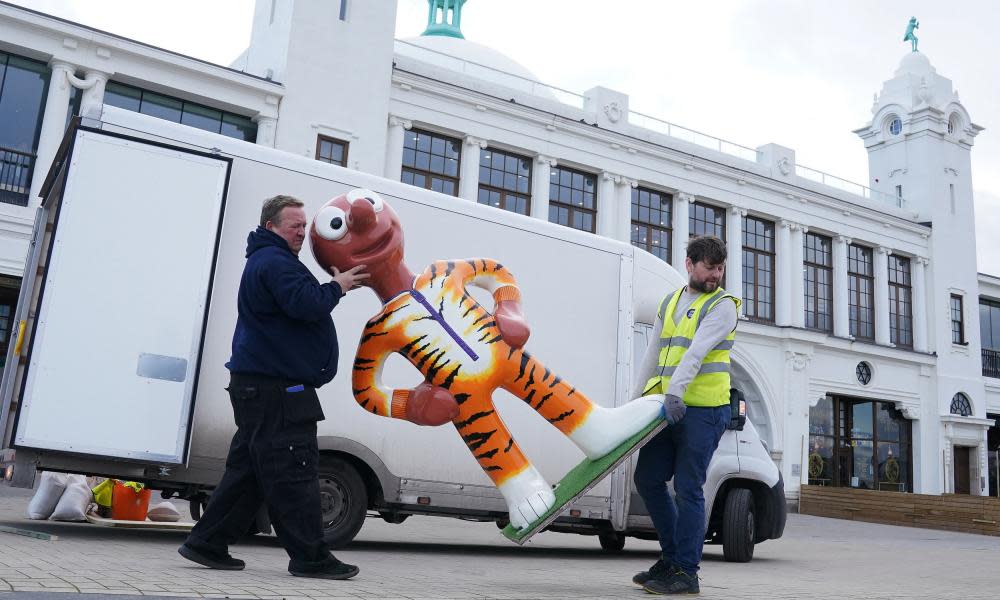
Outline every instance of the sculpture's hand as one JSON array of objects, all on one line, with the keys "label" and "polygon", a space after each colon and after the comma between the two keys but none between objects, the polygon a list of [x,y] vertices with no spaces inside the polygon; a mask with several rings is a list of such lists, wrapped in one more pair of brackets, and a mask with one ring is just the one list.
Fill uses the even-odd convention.
[{"label": "sculpture's hand", "polygon": [[515,349],[523,347],[530,335],[530,329],[521,311],[520,302],[509,300],[498,302],[494,314],[497,325],[503,339],[508,345]]},{"label": "sculpture's hand", "polygon": [[418,425],[433,426],[442,425],[451,421],[459,415],[459,407],[453,395],[447,389],[424,382],[415,387],[411,393],[406,404],[406,419]]}]

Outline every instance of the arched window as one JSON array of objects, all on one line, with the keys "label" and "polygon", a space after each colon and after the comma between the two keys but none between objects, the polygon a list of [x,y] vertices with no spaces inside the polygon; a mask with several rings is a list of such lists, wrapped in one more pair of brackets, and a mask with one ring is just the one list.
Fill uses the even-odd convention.
[{"label": "arched window", "polygon": [[951,402],[950,409],[951,414],[954,414],[966,417],[972,416],[973,410],[969,398],[963,393],[959,392],[954,395]]}]

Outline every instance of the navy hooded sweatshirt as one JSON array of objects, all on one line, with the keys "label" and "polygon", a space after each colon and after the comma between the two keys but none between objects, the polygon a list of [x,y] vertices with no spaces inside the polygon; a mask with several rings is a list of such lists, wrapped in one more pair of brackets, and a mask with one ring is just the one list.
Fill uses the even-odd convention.
[{"label": "navy hooded sweatshirt", "polygon": [[339,284],[332,282],[321,284],[290,249],[286,240],[261,226],[248,235],[246,256],[248,260],[242,275],[238,296],[238,318],[232,344],[232,356],[226,367],[233,373],[278,377],[316,387],[322,386],[333,379],[337,369],[339,353],[336,332],[331,313],[343,294]]}]

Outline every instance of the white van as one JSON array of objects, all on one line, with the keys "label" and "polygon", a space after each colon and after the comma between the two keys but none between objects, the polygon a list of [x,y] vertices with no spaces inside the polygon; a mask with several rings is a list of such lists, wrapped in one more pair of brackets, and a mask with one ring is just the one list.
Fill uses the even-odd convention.
[{"label": "white van", "polygon": [[[31,486],[37,470],[70,471],[144,481],[168,495],[188,499],[196,516],[221,475],[234,425],[225,386],[247,233],[256,226],[262,199],[280,193],[300,197],[311,214],[329,199],[354,188],[371,188],[392,203],[406,231],[408,261],[416,270],[442,257],[489,257],[499,259],[518,279],[532,333],[528,348],[601,406],[617,406],[629,401],[633,364],[645,349],[660,298],[684,281],[669,265],[627,244],[120,109],[105,107],[102,121],[72,126],[46,181],[26,267],[17,316],[24,334],[10,348],[0,393],[4,454],[14,485]],[[341,347],[339,376],[319,391],[327,419],[319,424],[320,478],[327,540],[337,547],[351,542],[369,515],[398,523],[413,513],[506,522],[506,504],[450,426],[427,428],[366,413],[353,399],[349,375],[363,324],[381,308],[375,294],[362,290],[350,293],[334,311]],[[705,496],[710,506],[709,541],[724,543],[727,560],[750,560],[754,543],[781,536],[785,520],[783,482],[750,423],[741,429],[736,418],[712,462]],[[631,482],[631,465],[627,461],[567,509],[548,529],[596,535],[606,550],[621,549],[627,536],[650,537],[656,535]],[[496,406],[521,446],[549,482],[554,482],[583,458],[577,448],[513,396],[497,396]],[[383,377],[393,387],[413,387],[420,376],[401,359],[388,362]],[[325,276],[306,251],[302,258],[321,280]]]}]

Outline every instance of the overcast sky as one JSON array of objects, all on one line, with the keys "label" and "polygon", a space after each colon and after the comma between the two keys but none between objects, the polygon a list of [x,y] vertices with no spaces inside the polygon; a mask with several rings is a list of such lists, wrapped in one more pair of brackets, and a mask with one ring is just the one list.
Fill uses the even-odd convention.
[{"label": "overcast sky", "polygon": [[[465,38],[496,48],[522,64],[542,81],[580,93],[598,84],[629,94],[632,109],[750,147],[772,142],[796,149],[798,163],[862,183],[868,180],[867,157],[861,140],[851,132],[869,121],[873,94],[891,76],[910,45],[901,41],[909,16],[918,16],[920,48],[941,75],[951,78],[974,122],[985,127],[972,150],[980,271],[1000,274],[1000,97],[1000,52],[995,38],[1000,26],[1000,2],[989,0],[943,2],[939,0],[714,0],[700,3],[671,0],[633,0],[625,3],[602,0],[468,0],[462,15]],[[254,0],[7,0],[48,13],[213,62],[228,64],[248,45]],[[419,35],[426,23],[427,0],[398,0],[396,35],[401,38]]]}]

